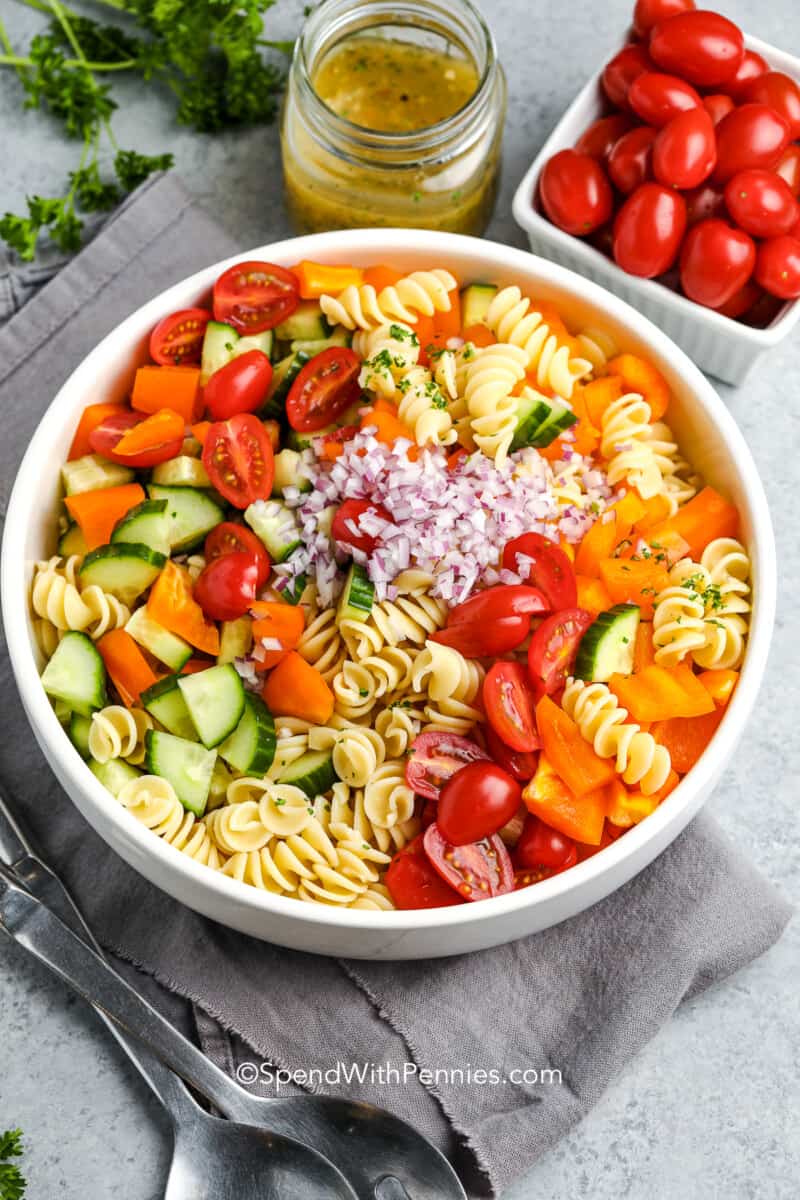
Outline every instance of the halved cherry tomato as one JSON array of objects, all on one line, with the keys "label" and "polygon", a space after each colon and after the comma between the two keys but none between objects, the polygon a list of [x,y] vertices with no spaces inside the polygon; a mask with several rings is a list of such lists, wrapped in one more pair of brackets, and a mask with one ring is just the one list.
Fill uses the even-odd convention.
[{"label": "halved cherry tomato", "polygon": [[722,93],[716,93],[702,97],[702,102],[712,121],[715,128],[728,113],[732,111],[735,106],[733,101],[730,96]]},{"label": "halved cherry tomato", "polygon": [[218,421],[226,419],[239,413],[255,412],[265,400],[272,378],[273,370],[268,356],[258,349],[254,349],[233,359],[214,372],[208,380],[203,391],[203,401],[211,418]]},{"label": "halved cherry tomato", "polygon": [[233,417],[227,421],[214,423],[210,426],[203,446],[202,461],[214,487],[236,508],[243,509],[256,500],[270,498],[274,474],[274,458],[271,444],[264,426],[254,415],[245,413]]},{"label": "halved cherry tomato", "polygon": [[766,240],[759,246],[755,271],[756,282],[772,295],[784,299],[794,299],[800,296],[800,238],[787,235]]},{"label": "halved cherry tomato", "polygon": [[782,72],[766,70],[749,82],[743,94],[743,101],[748,102],[765,104],[781,115],[788,122],[790,139],[794,140],[800,137],[800,88],[794,79]]},{"label": "halved cherry tomato", "polygon": [[213,308],[215,321],[229,324],[244,334],[255,334],[272,328],[288,317],[297,307],[299,300],[299,282],[292,272],[274,264],[258,261],[246,261],[230,267],[216,280],[213,290]]},{"label": "halved cherry tomato", "polygon": [[682,112],[701,107],[702,102],[699,94],[692,86],[677,76],[658,72],[645,72],[637,77],[632,83],[628,93],[628,104],[646,124],[661,128]]},{"label": "halved cherry tomato", "polygon": [[154,328],[150,337],[149,348],[151,357],[158,365],[184,365],[200,361],[202,345],[205,331],[212,314],[207,310],[200,308],[191,308],[173,313],[162,319]]},{"label": "halved cherry tomato", "polygon": [[619,108],[626,108],[628,91],[635,79],[644,72],[654,70],[653,62],[644,46],[632,43],[626,46],[608,62],[602,73],[602,86],[611,103]]},{"label": "halved cherry tomato", "polygon": [[768,64],[761,55],[751,49],[746,49],[739,66],[734,76],[725,83],[726,91],[737,101],[741,101],[749,85],[757,78],[769,70]]},{"label": "halved cherry tomato", "polygon": [[270,557],[261,541],[254,532],[247,527],[231,521],[225,521],[216,526],[206,537],[204,548],[204,554],[207,564],[220,557],[232,553],[243,553],[251,555],[257,563],[257,589],[263,587],[269,576],[271,565]]},{"label": "halved cherry tomato", "polygon": [[637,0],[634,10],[633,19],[633,30],[640,37],[645,37],[654,25],[677,13],[696,9],[695,0]]},{"label": "halved cherry tomato", "polygon": [[447,619],[448,627],[470,622],[491,621],[501,618],[521,615],[530,616],[547,612],[551,606],[548,598],[540,588],[522,584],[514,585],[497,585],[477,592],[466,600],[450,609]]},{"label": "halved cherry tomato", "polygon": [[361,364],[359,357],[352,349],[345,347],[330,347],[313,357],[301,370],[292,384],[287,397],[286,406],[287,419],[294,430],[305,432],[314,432],[333,422],[340,413],[357,401],[360,395],[358,380]]},{"label": "halved cherry tomato", "polygon": [[368,554],[372,552],[379,543],[379,536],[365,532],[353,532],[351,525],[361,530],[361,518],[365,515],[391,523],[392,519],[389,513],[381,505],[365,500],[348,499],[344,501],[335,512],[331,527],[331,536],[339,545],[360,550]]},{"label": "halved cherry tomato", "polygon": [[544,166],[539,181],[539,192],[543,208],[553,224],[575,236],[585,236],[604,224],[610,218],[613,208],[613,198],[611,188],[602,166],[596,159],[568,148],[552,156]]},{"label": "halved cherry tomato", "polygon": [[436,821],[442,836],[455,847],[477,842],[498,832],[517,812],[522,802],[521,787],[508,773],[491,761],[471,763],[454,774],[442,788]]},{"label": "halved cherry tomato", "polygon": [[626,114],[620,112],[598,119],[587,128],[576,143],[574,148],[578,153],[587,155],[602,162],[606,162],[616,142],[631,129],[632,119]]},{"label": "halved cherry tomato", "polygon": [[431,635],[430,639],[455,649],[467,658],[499,656],[517,648],[523,642],[530,632],[530,616],[521,614],[494,619],[492,622],[469,620],[450,626]]},{"label": "halved cherry tomato", "polygon": [[462,900],[451,886],[443,880],[431,864],[423,849],[423,836],[421,834],[395,855],[387,870],[384,881],[397,908],[403,910],[435,908],[459,904]]},{"label": "halved cherry tomato", "polygon": [[514,572],[527,580],[531,587],[543,593],[550,612],[574,607],[577,599],[577,589],[574,570],[571,561],[563,550],[550,539],[532,530],[508,542],[503,549],[502,562],[503,567]]},{"label": "halved cherry tomato", "polygon": [[456,847],[446,841],[435,821],[427,829],[423,837],[424,850],[429,860],[442,879],[447,883],[464,899],[471,901],[481,900],[510,892],[514,887],[514,872],[508,852],[497,834],[477,842]]},{"label": "halved cherry tomato", "polygon": [[484,680],[482,691],[484,705],[489,722],[501,740],[513,750],[527,752],[537,749],[540,744],[535,721],[535,699],[525,669],[520,662],[498,661],[490,668]]},{"label": "halved cherry tomato", "polygon": [[800,206],[791,191],[785,179],[775,172],[762,169],[752,169],[737,173],[726,185],[724,195],[726,206],[733,220],[746,232],[756,237],[763,238],[780,236],[789,232],[800,216]]},{"label": "halved cherry tomato", "polygon": [[[116,448],[128,432],[154,418],[126,410],[109,416],[98,426],[90,432],[88,440],[92,450],[113,462],[135,468],[146,468],[167,461],[180,453],[183,441],[183,423],[178,435],[174,420],[168,419],[166,423],[158,422],[156,427],[152,427],[152,444],[139,448],[134,454],[118,454]],[[169,414],[170,419],[176,414]],[[161,412],[168,413],[168,409]]]},{"label": "halved cherry tomato", "polygon": [[665,70],[678,75],[696,85],[712,88],[722,85],[735,76],[744,55],[744,40],[741,30],[731,21],[713,11],[690,11],[677,14],[660,21],[650,31],[648,48],[651,58]]},{"label": "halved cherry tomato", "polygon": [[751,236],[720,219],[713,218],[696,223],[688,232],[683,244],[680,261],[681,284],[686,295],[697,303],[716,308],[720,307],[745,285],[753,272],[756,259],[756,250]]},{"label": "halved cherry tomato", "polygon": [[714,182],[724,184],[741,170],[754,168],[773,169],[777,164],[790,140],[788,123],[778,112],[763,104],[748,103],[735,108],[716,126],[717,164],[713,174]]},{"label": "halved cherry tomato", "polygon": [[661,275],[671,267],[677,256],[686,226],[686,204],[679,192],[656,183],[646,182],[636,189],[626,200],[618,212],[614,223],[613,240],[613,256],[618,265],[628,273],[648,278]]},{"label": "halved cherry tomato", "polygon": [[622,136],[614,146],[608,158],[608,173],[615,186],[626,195],[630,193],[652,175],[652,149],[656,136],[656,130],[648,126],[638,126]]},{"label": "halved cherry tomato", "polygon": [[491,758],[517,781],[526,784],[535,774],[538,762],[538,755],[536,751],[524,752],[514,751],[503,742],[488,724],[484,731],[487,745]]},{"label": "halved cherry tomato", "polygon": [[248,553],[232,552],[215,559],[204,568],[194,583],[193,594],[206,616],[214,620],[224,621],[237,619],[247,612],[255,599],[257,587],[258,567],[256,559]]},{"label": "halved cherry tomato", "polygon": [[513,861],[518,870],[542,872],[541,878],[557,874],[575,865],[577,861],[577,846],[573,839],[553,829],[533,814],[528,814],[521,836],[514,850]]},{"label": "halved cherry tomato", "polygon": [[581,638],[594,619],[591,613],[581,608],[571,608],[554,614],[543,621],[534,634],[528,650],[528,664],[531,681],[537,700],[545,695],[551,695],[562,687],[571,671]]},{"label": "halved cherry tomato", "polygon": [[438,801],[442,787],[454,774],[468,764],[478,761],[488,761],[488,755],[474,742],[462,736],[441,731],[419,734],[414,741],[406,767],[406,782],[415,793],[430,800]]}]

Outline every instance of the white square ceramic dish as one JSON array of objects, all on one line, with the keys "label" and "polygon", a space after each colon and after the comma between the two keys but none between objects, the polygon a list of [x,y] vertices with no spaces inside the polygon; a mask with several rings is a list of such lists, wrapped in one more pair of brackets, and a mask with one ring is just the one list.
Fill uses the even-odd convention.
[{"label": "white square ceramic dish", "polygon": [[[669,335],[703,370],[729,383],[740,384],[763,354],[784,339],[800,321],[800,300],[785,304],[767,328],[757,329],[721,315],[681,296],[655,281],[629,275],[591,244],[568,234],[553,225],[538,208],[535,197],[539,175],[547,160],[560,150],[572,147],[586,128],[607,110],[600,84],[602,65],[573,101],[539,151],[514,194],[513,211],[517,223],[526,231],[533,252],[567,267],[615,292]],[[800,60],[755,38],[745,37],[747,47],[761,54],[772,67],[800,80]]]}]

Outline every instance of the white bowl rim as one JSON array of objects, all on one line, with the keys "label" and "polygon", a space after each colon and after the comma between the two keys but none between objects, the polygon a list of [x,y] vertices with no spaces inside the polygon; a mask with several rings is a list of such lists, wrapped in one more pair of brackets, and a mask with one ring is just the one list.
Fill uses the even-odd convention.
[{"label": "white bowl rim", "polygon": [[[709,787],[736,744],[753,704],[766,664],[775,609],[776,571],[774,538],[766,497],[752,455],[736,423],[708,380],[680,349],[650,321],[614,294],[568,269],[520,249],[463,235],[397,228],[333,231],[259,246],[210,265],[166,289],[133,312],[98,343],[61,386],[38,425],[18,471],[8,506],[0,565],[0,594],[11,663],[28,718],[69,783],[115,825],[121,837],[161,863],[166,876],[179,876],[189,891],[198,888],[256,912],[269,913],[296,922],[398,934],[419,929],[442,929],[491,920],[549,901],[611,873],[692,807],[692,799]],[[26,496],[35,490],[49,436],[49,422],[65,393],[91,378],[93,365],[111,342],[122,341],[135,328],[152,326],[166,313],[184,305],[187,293],[206,291],[219,273],[236,262],[267,257],[286,264],[304,259],[345,259],[350,252],[384,262],[393,250],[407,251],[412,235],[414,253],[446,266],[448,251],[476,257],[508,274],[535,272],[543,283],[560,287],[604,308],[611,319],[618,321],[670,359],[698,403],[710,413],[735,464],[752,511],[754,541],[758,550],[758,598],[740,681],[713,741],[697,764],[656,811],[608,847],[564,873],[530,887],[476,903],[429,910],[369,911],[307,904],[265,892],[206,868],[157,838],[119,805],[109,805],[109,794],[71,744],[43,690],[31,644],[27,592],[19,587],[20,571],[25,569]]]}]

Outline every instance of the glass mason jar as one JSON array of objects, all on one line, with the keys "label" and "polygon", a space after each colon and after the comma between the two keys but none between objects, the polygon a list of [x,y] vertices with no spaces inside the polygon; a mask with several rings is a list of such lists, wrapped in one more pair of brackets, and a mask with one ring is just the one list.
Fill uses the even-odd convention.
[{"label": "glass mason jar", "polygon": [[[480,14],[468,0],[326,0],[310,16],[295,47],[283,109],[281,135],[286,199],[291,220],[298,233],[369,226],[413,226],[481,235],[489,222],[496,197],[506,99],[505,77],[497,58],[493,36]],[[435,124],[409,132],[382,132],[358,126],[335,112],[318,95],[312,83],[321,62],[341,41],[359,36],[409,42],[445,54],[454,53],[474,66],[477,88],[461,109]]]}]

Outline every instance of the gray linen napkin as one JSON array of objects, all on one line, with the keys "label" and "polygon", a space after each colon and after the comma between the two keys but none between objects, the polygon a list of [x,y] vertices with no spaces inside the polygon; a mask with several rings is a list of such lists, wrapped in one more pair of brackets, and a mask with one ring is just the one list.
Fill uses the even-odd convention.
[{"label": "gray linen napkin", "polygon": [[[297,1070],[355,1064],[364,1076],[316,1088],[383,1104],[417,1125],[458,1162],[475,1193],[497,1195],[585,1114],[615,1075],[683,1001],[732,973],[773,944],[789,917],[789,907],[729,844],[711,819],[701,815],[649,869],[596,907],[550,931],[487,952],[445,960],[401,963],[344,962],[291,952],[241,936],[200,917],[156,890],[115,857],[79,816],[47,768],[26,725],[4,653],[0,689],[4,725],[0,748],[0,778],[52,864],[65,877],[104,946],[150,975],[145,990],[175,1016],[176,994],[194,1002],[201,1042],[218,1063],[246,1079],[252,1062]],[[65,376],[106,332],[155,292],[238,247],[196,208],[172,176],[149,182],[89,245],[0,331],[0,402],[4,433],[0,446],[0,512],[4,513],[16,467],[39,418]],[[555,1081],[509,1082],[511,1071],[560,1072]],[[414,1069],[463,1072],[421,1083]],[[496,1072],[499,1082],[482,1082],[479,1070]],[[282,1083],[282,1093],[302,1091],[296,1083]],[[399,1068],[401,1080],[385,1073],[386,1064]],[[262,1080],[256,1086],[263,1095],[275,1089]]]}]

